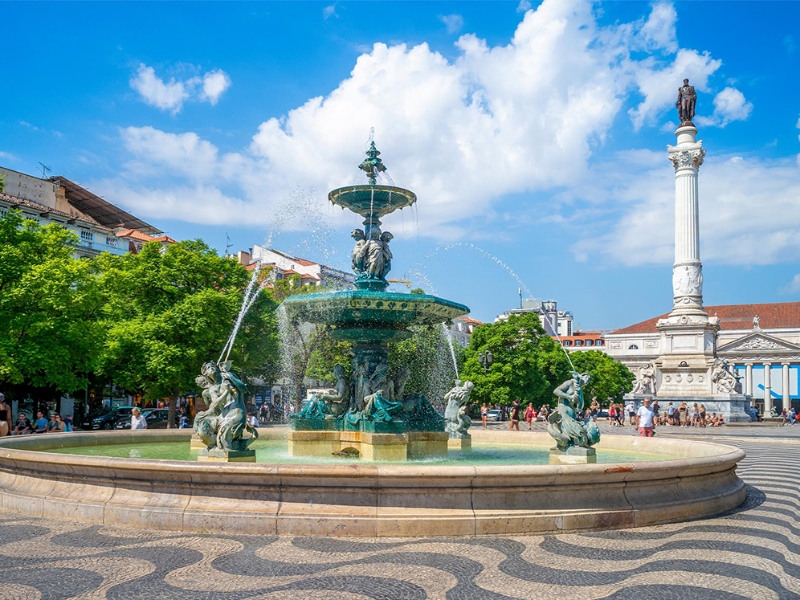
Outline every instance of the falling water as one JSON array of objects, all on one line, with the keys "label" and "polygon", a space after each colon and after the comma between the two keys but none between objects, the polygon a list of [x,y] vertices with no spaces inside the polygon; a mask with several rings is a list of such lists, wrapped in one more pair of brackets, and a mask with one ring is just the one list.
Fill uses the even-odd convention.
[{"label": "falling water", "polygon": [[371,233],[373,224],[374,202],[374,186],[371,190],[370,209],[370,216],[367,234],[367,240],[371,240]]},{"label": "falling water", "polygon": [[459,379],[459,375],[457,361],[454,349],[452,335],[452,331],[447,327],[446,323],[442,322],[442,327],[449,346],[450,352],[452,358],[454,370],[456,375],[456,379]]}]

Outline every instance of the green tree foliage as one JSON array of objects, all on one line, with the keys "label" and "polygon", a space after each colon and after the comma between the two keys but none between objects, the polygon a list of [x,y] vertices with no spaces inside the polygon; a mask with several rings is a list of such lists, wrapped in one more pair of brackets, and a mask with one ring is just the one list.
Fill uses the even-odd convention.
[{"label": "green tree foliage", "polygon": [[[523,403],[532,402],[536,405],[549,404],[552,399],[552,390],[569,377],[570,369],[567,359],[558,343],[546,334],[536,313],[524,313],[519,315],[511,315],[508,320],[479,326],[473,332],[469,346],[465,352],[465,361],[462,378],[475,382],[474,398],[478,400],[485,396],[490,403],[507,404],[519,399]],[[479,353],[492,351],[494,362],[486,374],[479,361]]]},{"label": "green tree foliage", "polygon": [[103,326],[99,322],[102,299],[92,261],[75,259],[71,256],[78,237],[53,223],[42,228],[36,221],[23,218],[18,211],[11,210],[0,219],[0,380],[16,384],[24,383],[37,387],[47,387],[63,393],[70,393],[85,387],[85,374],[92,369],[99,356],[104,336]]},{"label": "green tree foliage", "polygon": [[[170,396],[170,409],[173,414],[177,394],[195,387],[194,380],[203,361],[217,360],[238,314],[250,274],[236,261],[220,257],[200,240],[183,242],[163,248],[157,243],[146,244],[140,253],[122,256],[104,255],[97,259],[107,300],[104,309],[104,320],[108,333],[99,369],[108,379],[128,389],[141,391],[154,399]],[[261,293],[245,319],[229,358],[245,378],[267,375],[277,362],[278,343],[274,313],[276,304],[269,294]]]},{"label": "green tree foliage", "polygon": [[596,350],[573,352],[570,356],[576,370],[580,372],[587,372],[592,376],[589,384],[584,390],[584,396],[587,401],[594,396],[604,407],[611,402],[621,402],[624,395],[632,390],[633,386],[634,376],[626,366],[600,351]]}]

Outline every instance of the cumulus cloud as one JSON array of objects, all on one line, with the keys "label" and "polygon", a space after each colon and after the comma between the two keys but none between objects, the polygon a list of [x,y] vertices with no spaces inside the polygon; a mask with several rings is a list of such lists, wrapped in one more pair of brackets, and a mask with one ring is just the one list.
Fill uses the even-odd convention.
[{"label": "cumulus cloud", "polygon": [[714,109],[713,114],[709,117],[704,117],[700,116],[695,119],[698,125],[724,127],[734,121],[747,120],[751,112],[753,107],[752,103],[746,101],[744,94],[736,88],[731,87],[727,87],[716,95],[713,101]]},{"label": "cumulus cloud", "polygon": [[[699,173],[701,257],[704,261],[744,265],[767,264],[795,260],[800,256],[800,214],[796,209],[796,200],[800,195],[800,170],[788,159],[768,160],[736,155],[715,156],[707,155]],[[596,220],[592,223],[593,230],[606,229],[607,234],[591,238],[587,228],[583,240],[574,246],[573,251],[578,258],[604,256],[612,262],[633,265],[671,263],[673,259],[674,227],[674,172],[666,157],[666,153],[641,150],[618,153],[612,162],[593,166],[593,187],[577,188],[568,193],[570,200],[590,199],[599,213],[607,211],[604,222]]]},{"label": "cumulus cloud", "polygon": [[462,29],[464,21],[462,16],[458,14],[452,14],[448,15],[441,15],[437,18],[446,26],[447,32],[452,34],[458,32]]},{"label": "cumulus cloud", "polygon": [[336,12],[336,6],[334,5],[328,5],[323,8],[323,18],[326,20],[332,16],[338,17],[338,16]]},{"label": "cumulus cloud", "polygon": [[516,10],[518,11],[516,12],[525,12],[531,9],[532,7],[530,0],[520,0]]},{"label": "cumulus cloud", "polygon": [[800,294],[800,274],[796,274],[786,287],[784,287],[782,291],[788,294]]},{"label": "cumulus cloud", "polygon": [[[631,264],[671,261],[672,169],[664,154],[635,149],[604,160],[598,151],[616,118],[627,109],[634,128],[658,123],[674,105],[678,86],[685,76],[702,92],[721,63],[709,54],[677,46],[674,8],[661,2],[636,21],[600,27],[591,2],[580,0],[546,0],[534,10],[527,10],[508,44],[493,46],[471,34],[461,36],[456,44],[457,58],[449,60],[425,44],[414,46],[377,44],[357,59],[350,74],[329,94],[311,99],[280,117],[263,121],[246,148],[226,153],[193,132],[171,133],[148,127],[128,127],[119,133],[130,158],[120,178],[96,185],[100,191],[125,190],[119,201],[144,216],[178,218],[200,223],[254,224],[254,217],[268,217],[288,194],[299,186],[323,191],[365,180],[356,167],[362,158],[369,125],[375,127],[377,143],[394,182],[418,193],[419,233],[443,239],[463,238],[485,230],[498,202],[510,194],[547,194],[547,205],[531,203],[531,217],[568,224],[586,242],[575,245],[575,255]],[[747,168],[719,155],[709,156],[701,172],[704,257],[745,264],[762,263],[798,255],[796,209],[790,208],[800,192],[795,161],[780,163],[742,156]],[[720,103],[719,121],[737,116],[734,102]],[[753,206],[773,207],[753,212]],[[159,203],[160,192],[169,202]]]},{"label": "cumulus cloud", "polygon": [[208,72],[202,77],[194,76],[184,80],[177,80],[173,77],[168,82],[157,76],[154,68],[141,63],[138,68],[136,73],[130,80],[130,85],[139,95],[145,103],[160,109],[169,111],[175,114],[181,111],[185,102],[191,99],[207,101],[213,106],[232,83],[229,77],[223,70],[216,70]]}]

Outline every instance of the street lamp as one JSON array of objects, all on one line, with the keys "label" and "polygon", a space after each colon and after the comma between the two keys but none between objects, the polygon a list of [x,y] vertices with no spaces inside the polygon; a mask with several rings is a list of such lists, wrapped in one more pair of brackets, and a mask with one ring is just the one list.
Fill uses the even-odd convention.
[{"label": "street lamp", "polygon": [[[488,351],[479,353],[479,361],[483,368],[485,374],[488,373],[490,367],[493,362],[493,354],[487,350]],[[486,395],[484,392],[484,404],[486,404]]]}]

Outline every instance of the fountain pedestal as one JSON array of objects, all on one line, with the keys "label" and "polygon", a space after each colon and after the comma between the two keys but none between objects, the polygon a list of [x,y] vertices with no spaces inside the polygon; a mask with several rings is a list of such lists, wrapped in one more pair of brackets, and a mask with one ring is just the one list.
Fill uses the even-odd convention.
[{"label": "fountain pedestal", "polygon": [[549,464],[588,464],[597,462],[596,450],[593,448],[587,448],[575,446],[571,446],[564,452],[557,447],[551,448],[549,458]]},{"label": "fountain pedestal", "polygon": [[458,438],[450,438],[448,441],[448,447],[450,450],[461,451],[470,451],[472,448],[472,438],[469,434],[465,436]]},{"label": "fountain pedestal", "polygon": [[379,461],[404,461],[410,459],[447,457],[448,447],[448,434],[443,432],[371,433],[360,431],[330,431],[292,430],[288,437],[288,448],[290,456],[323,457],[328,458],[332,456],[352,454],[355,458],[355,452],[347,452],[348,448],[358,452],[358,457],[364,460]]},{"label": "fountain pedestal", "polygon": [[199,451],[197,460],[201,462],[256,462],[256,452],[253,450],[238,450],[240,451],[213,449],[209,450],[205,448]]}]

